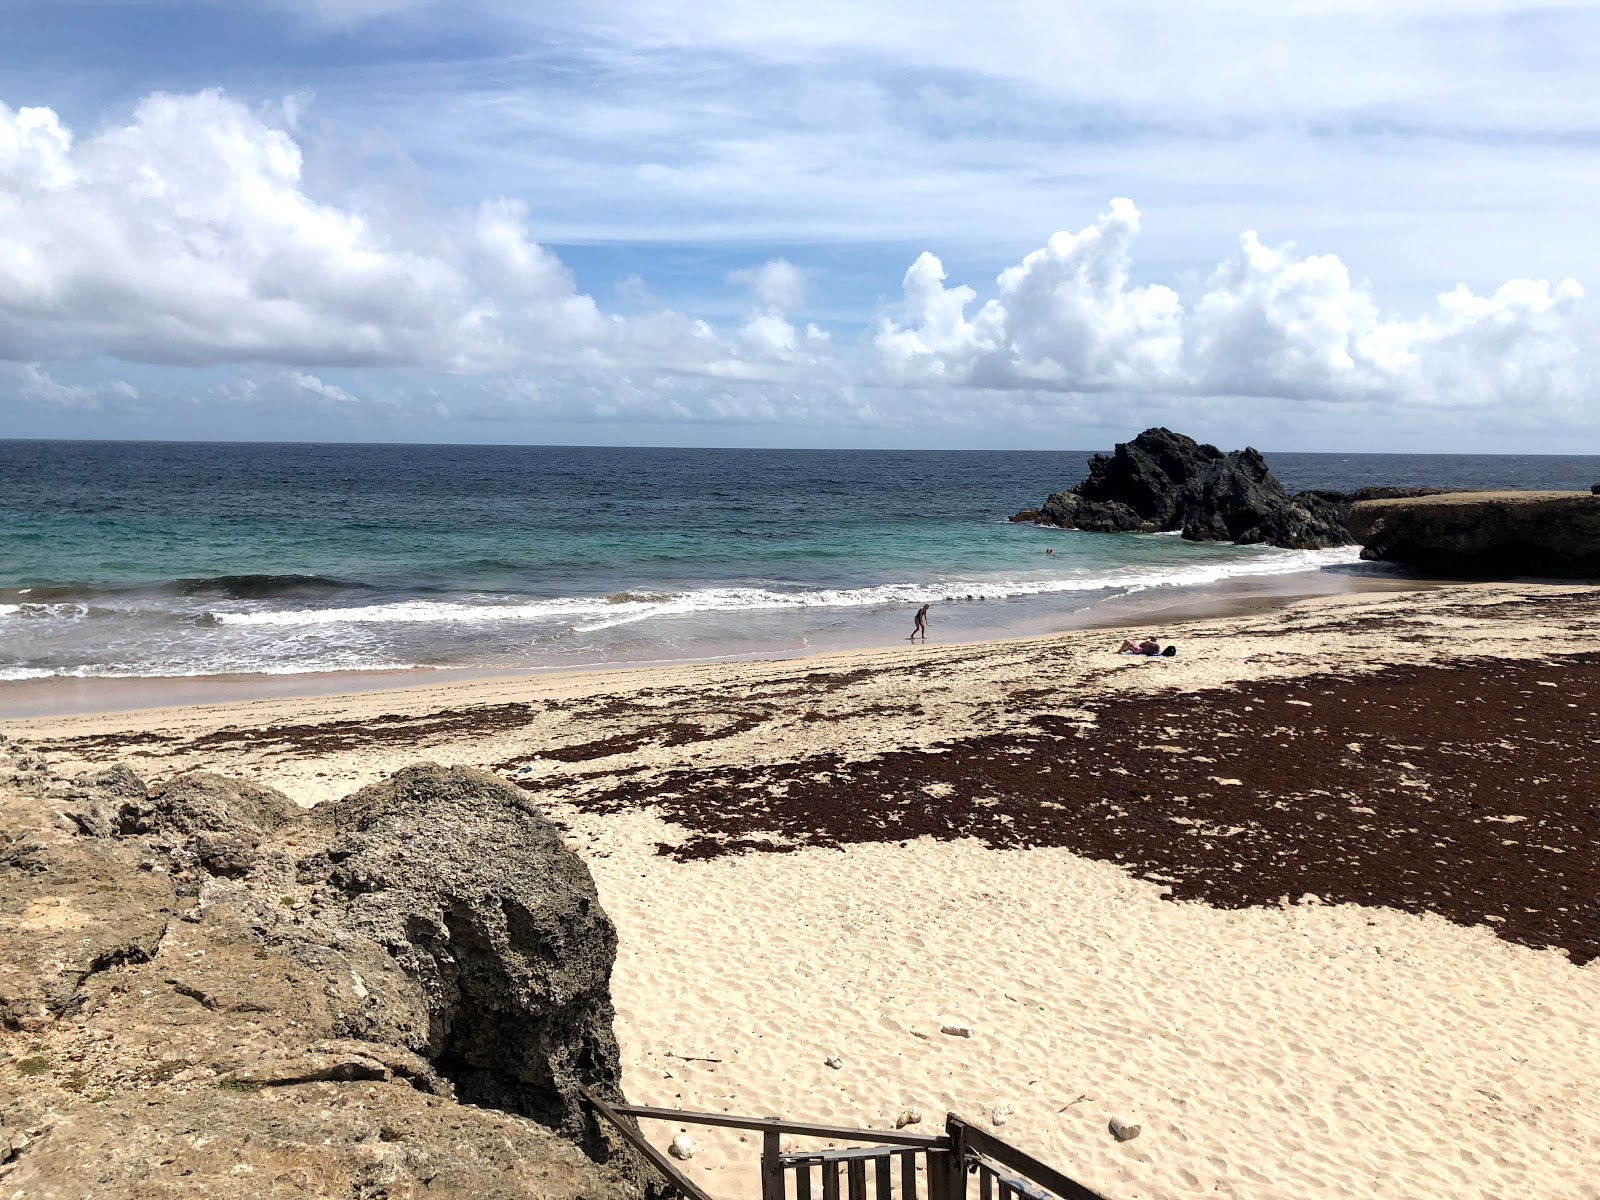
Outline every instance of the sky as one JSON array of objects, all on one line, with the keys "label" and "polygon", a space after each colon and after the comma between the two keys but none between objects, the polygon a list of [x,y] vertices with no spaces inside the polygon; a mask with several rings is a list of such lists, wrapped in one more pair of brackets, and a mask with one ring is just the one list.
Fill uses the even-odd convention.
[{"label": "sky", "polygon": [[1219,443],[1283,450],[1600,453],[1600,3],[1487,0],[1229,0],[1082,5],[1074,0],[586,0],[0,0],[0,436],[584,444],[1053,449],[1104,446],[1158,423]]}]

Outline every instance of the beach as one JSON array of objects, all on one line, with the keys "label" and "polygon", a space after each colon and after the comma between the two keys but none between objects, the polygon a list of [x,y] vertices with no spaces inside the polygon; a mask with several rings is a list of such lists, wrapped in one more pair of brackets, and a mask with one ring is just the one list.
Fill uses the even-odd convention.
[{"label": "beach", "polygon": [[[490,768],[523,788],[588,865],[621,938],[613,984],[627,1095],[635,1103],[884,1128],[914,1106],[932,1131],[948,1109],[974,1120],[1108,1196],[1600,1196],[1599,1053],[1589,1032],[1600,991],[1594,714],[1600,704],[1600,593],[1580,585],[1466,584],[1325,596],[1159,623],[1176,657],[1146,660],[1112,653],[1120,635],[1093,628],[987,642],[851,650],[804,658],[441,680],[407,687],[5,720],[7,738],[68,774],[123,761],[148,780],[195,767],[248,777],[312,806],[423,760]],[[699,1148],[686,1168],[716,1196],[755,1195],[758,1139],[691,1129]],[[1119,1144],[1106,1130],[1113,1114],[1142,1125],[1140,1137]]]}]

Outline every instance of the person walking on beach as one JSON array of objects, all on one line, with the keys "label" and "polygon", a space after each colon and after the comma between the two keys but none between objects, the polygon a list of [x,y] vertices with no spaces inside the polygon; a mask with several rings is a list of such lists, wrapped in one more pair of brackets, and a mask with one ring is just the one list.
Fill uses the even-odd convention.
[{"label": "person walking on beach", "polygon": [[925,603],[918,610],[915,615],[913,632],[908,639],[914,641],[920,632],[924,644],[926,640],[926,620],[930,605]]}]

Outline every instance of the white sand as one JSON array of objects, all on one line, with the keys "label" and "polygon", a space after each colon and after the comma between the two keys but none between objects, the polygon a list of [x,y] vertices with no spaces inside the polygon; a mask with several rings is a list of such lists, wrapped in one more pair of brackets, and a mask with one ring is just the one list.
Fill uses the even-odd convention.
[{"label": "white sand", "polygon": [[[1111,1197],[1541,1197],[1600,1197],[1600,1043],[1593,1036],[1600,969],[1575,969],[1561,953],[1513,947],[1480,930],[1388,910],[1309,904],[1232,912],[1160,900],[1158,886],[1060,850],[994,851],[974,842],[860,846],[679,864],[650,852],[672,830],[642,816],[583,822],[592,866],[623,943],[614,982],[629,1097],[638,1103],[890,1129],[903,1107],[921,1106],[926,1131],[939,1132],[946,1109],[988,1124],[997,1103],[1015,1107],[999,1135]],[[702,1148],[687,1168],[714,1196],[758,1196],[759,1137],[684,1125]],[[1119,1145],[1106,1130],[1113,1112],[1142,1124],[1141,1137]],[[971,1023],[971,1040],[941,1034],[943,1019]],[[678,1129],[651,1122],[648,1132],[663,1146]]]}]

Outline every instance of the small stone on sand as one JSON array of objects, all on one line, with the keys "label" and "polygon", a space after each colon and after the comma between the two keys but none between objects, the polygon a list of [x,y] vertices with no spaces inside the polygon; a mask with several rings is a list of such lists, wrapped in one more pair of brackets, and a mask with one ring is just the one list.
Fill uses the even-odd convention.
[{"label": "small stone on sand", "polygon": [[1109,1131],[1118,1142],[1126,1142],[1138,1137],[1142,1131],[1142,1126],[1120,1116],[1112,1116],[1108,1125]]}]

